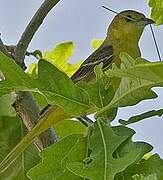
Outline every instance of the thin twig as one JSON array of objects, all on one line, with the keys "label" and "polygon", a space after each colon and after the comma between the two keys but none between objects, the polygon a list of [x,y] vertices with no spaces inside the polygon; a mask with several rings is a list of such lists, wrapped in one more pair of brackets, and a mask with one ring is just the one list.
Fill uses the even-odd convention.
[{"label": "thin twig", "polygon": [[60,0],[45,0],[35,14],[27,26],[18,43],[15,50],[15,58],[19,63],[23,63],[26,51],[33,37],[37,30],[40,26],[45,18],[49,12]]}]

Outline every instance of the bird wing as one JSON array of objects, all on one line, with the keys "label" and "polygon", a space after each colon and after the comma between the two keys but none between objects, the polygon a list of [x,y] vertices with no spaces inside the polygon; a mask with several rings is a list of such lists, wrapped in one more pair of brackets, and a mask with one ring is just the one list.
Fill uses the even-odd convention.
[{"label": "bird wing", "polygon": [[85,79],[89,77],[94,71],[94,67],[102,62],[103,64],[103,69],[107,67],[112,64],[113,58],[113,47],[110,45],[105,45],[100,47],[85,60],[80,67],[71,77],[71,79],[75,82],[77,82]]}]

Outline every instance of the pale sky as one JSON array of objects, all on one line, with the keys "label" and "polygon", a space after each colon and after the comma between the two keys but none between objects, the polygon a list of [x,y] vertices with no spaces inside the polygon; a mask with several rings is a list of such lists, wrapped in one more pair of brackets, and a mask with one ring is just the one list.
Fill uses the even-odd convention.
[{"label": "pale sky", "polygon": [[[119,12],[126,9],[131,9],[139,11],[149,16],[149,9],[146,3],[146,0],[133,1],[129,0],[82,0],[63,0],[49,13],[41,27],[36,34],[28,50],[32,50],[39,49],[43,51],[50,50],[58,43],[66,41],[73,41],[76,45],[75,53],[70,62],[74,62],[80,59],[85,59],[92,51],[90,44],[92,39],[104,38],[105,36],[108,25],[114,16],[114,14],[101,8],[102,4]],[[43,1],[41,0],[6,0],[1,2],[0,11],[0,15],[1,19],[0,26],[3,41],[7,44],[11,45],[15,45],[19,39],[22,32],[34,13]],[[131,127],[136,130],[135,140],[143,140],[150,143],[154,146],[154,152],[159,153],[163,158],[163,142],[162,144],[163,135],[162,131],[163,127],[163,118],[155,117],[132,125]],[[117,118],[128,119],[131,115],[135,115],[153,109],[163,108],[163,89],[159,88],[155,88],[159,96],[157,99],[144,101],[135,106],[122,108],[119,111]],[[151,33],[148,26],[144,32],[140,42],[142,57],[152,61],[158,60]],[[162,26],[154,28],[157,40],[162,54],[163,54],[163,44],[161,41],[163,38],[163,31]],[[33,60],[28,58],[28,64]]]}]

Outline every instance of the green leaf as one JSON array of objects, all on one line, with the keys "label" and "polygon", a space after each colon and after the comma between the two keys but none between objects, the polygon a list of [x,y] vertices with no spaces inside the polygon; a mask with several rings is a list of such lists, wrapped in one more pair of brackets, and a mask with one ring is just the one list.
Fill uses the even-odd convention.
[{"label": "green leaf", "polygon": [[78,121],[74,120],[65,120],[63,121],[62,121],[56,124],[55,127],[56,132],[58,137],[59,137],[59,139],[70,135],[73,134],[84,134],[84,133],[86,129],[86,128],[83,124]]},{"label": "green leaf", "polygon": [[[4,117],[0,119],[0,130],[1,128],[0,135],[0,161],[3,160],[6,155],[10,152],[21,139],[24,133],[20,120],[16,117]],[[23,154],[19,156],[19,157],[4,173],[0,174],[0,180],[10,180],[27,179],[26,174],[27,171],[33,166],[37,164],[39,160],[38,153],[35,146],[33,145],[32,145],[26,149],[23,153]]]},{"label": "green leaf", "polygon": [[45,59],[51,63],[56,66],[61,70],[65,72],[68,76],[71,76],[80,66],[82,62],[82,61],[77,62],[76,64],[72,64],[68,63],[69,60],[72,55],[73,55],[75,46],[73,43],[74,42],[65,42],[57,45],[52,51],[48,51],[43,54],[43,59]]},{"label": "green leaf", "polygon": [[156,20],[157,25],[159,25],[163,24],[163,13],[162,15],[163,7],[163,1],[161,0],[149,0],[148,3],[148,4],[151,9],[151,17],[155,22]]},{"label": "green leaf", "polygon": [[61,106],[65,108],[65,110],[74,114],[81,114],[86,113],[86,112],[90,107],[89,97],[87,93],[82,89],[80,88],[69,79],[69,77],[54,66],[48,62],[44,60],[40,60],[38,66],[39,64],[39,71],[38,69],[39,75],[39,81],[38,79],[39,86],[39,90],[45,95],[47,99],[50,104],[56,104]]},{"label": "green leaf", "polygon": [[[133,143],[132,138],[135,133],[135,131],[129,128],[127,128],[124,126],[113,126],[112,128],[116,135],[121,136],[119,137],[123,136],[128,135],[128,139],[121,144],[113,154],[114,157],[119,158],[124,157],[126,154],[131,153],[132,149],[136,152],[135,153],[137,152],[137,157],[135,157],[135,161],[131,164],[134,164],[140,161],[146,154],[146,153],[150,152],[153,148],[151,145],[145,142],[134,142]],[[123,175],[123,174],[124,173],[120,174]]]},{"label": "green leaf", "polygon": [[[129,180],[129,179],[138,180],[162,180],[163,178],[163,160],[158,156],[160,155],[155,154],[153,155],[147,159],[148,160],[143,159],[138,163],[135,164],[129,167],[125,170],[123,174],[124,179]],[[120,180],[122,179],[121,174],[117,174],[114,180]]]},{"label": "green leaf", "polygon": [[91,179],[96,180],[112,180],[116,174],[124,170],[129,166],[142,158],[143,155],[151,150],[151,146],[145,143],[133,142],[131,140],[133,133],[133,131],[125,127],[119,126],[121,127],[114,128],[114,132],[113,130],[108,124],[108,126],[100,119],[95,123],[94,130],[90,138],[90,143],[89,141],[90,146],[89,148],[91,152],[90,157],[87,157],[86,162],[87,160],[87,164],[81,163],[82,162],[77,162],[69,163],[67,166],[72,172],[82,177]]},{"label": "green leaf", "polygon": [[44,150],[39,154],[42,158],[42,162],[33,168],[28,172],[28,176],[33,180],[40,180],[44,179],[51,180],[51,179],[62,180],[68,179],[73,180],[82,180],[82,178],[81,178],[67,170],[67,163],[77,161],[82,161],[85,156],[86,146],[86,139],[82,137],[83,136],[77,134],[73,134],[64,138],[57,143]]},{"label": "green leaf", "polygon": [[44,109],[48,104],[48,102],[46,98],[46,97],[39,93],[35,92],[32,93],[40,109]]},{"label": "green leaf", "polygon": [[99,46],[100,48],[100,46],[104,40],[102,39],[94,39],[96,40],[92,40],[91,45],[94,50],[98,48]]},{"label": "green leaf", "polygon": [[142,114],[131,117],[126,121],[122,119],[119,119],[119,123],[121,123],[123,125],[127,125],[135,123],[151,117],[156,116],[162,116],[163,114],[163,109],[159,109],[161,110],[153,110],[143,113]]},{"label": "green leaf", "polygon": [[[153,87],[161,86],[163,83],[163,75],[162,71],[163,67],[163,62],[157,62],[153,63],[149,62],[141,63],[136,63],[135,60],[125,53],[122,53],[121,56],[122,61],[121,68],[119,68],[115,66],[112,67],[114,68],[109,70],[105,73],[110,77],[117,77],[121,78],[121,81],[119,87],[116,92],[111,102],[103,108],[97,113],[97,116],[106,111],[107,111],[113,107],[122,107],[132,105],[134,105],[143,100],[148,99],[156,98],[157,97],[156,93],[151,90],[152,86]],[[139,58],[138,61],[140,61]]]},{"label": "green leaf", "polygon": [[13,102],[14,104],[14,99],[13,95],[9,94],[5,95],[4,95],[0,97],[0,116],[15,116],[16,114],[13,107],[12,106]]},{"label": "green leaf", "polygon": [[95,67],[96,81],[95,81],[88,83],[83,83],[82,88],[84,88],[87,92],[89,95],[91,99],[91,103],[93,103],[96,107],[101,108],[108,104],[112,99],[114,96],[114,92],[115,94],[112,84],[110,82],[110,78],[103,74],[101,65],[99,65]]}]

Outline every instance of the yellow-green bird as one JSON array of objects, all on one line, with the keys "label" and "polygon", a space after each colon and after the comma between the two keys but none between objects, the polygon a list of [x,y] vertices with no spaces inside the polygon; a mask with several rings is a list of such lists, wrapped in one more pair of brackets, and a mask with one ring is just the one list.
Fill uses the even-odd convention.
[{"label": "yellow-green bird", "polygon": [[92,54],[87,58],[76,72],[72,75],[71,79],[75,82],[82,81],[80,80],[88,81],[93,78],[92,77],[94,67],[102,62],[103,62],[103,68],[106,69],[114,62],[118,65],[120,64],[120,60],[119,56],[121,52],[125,52],[127,53],[134,58],[140,57],[141,55],[140,49],[138,43],[144,29],[146,25],[152,24],[156,22],[150,19],[145,17],[145,15],[139,12],[131,10],[125,10],[116,15],[113,20],[109,26],[106,38],[105,39],[101,46]]},{"label": "yellow-green bird", "polygon": [[[138,44],[142,33],[146,25],[154,23],[154,21],[145,17],[143,14],[132,10],[128,10],[121,12],[115,17],[109,26],[106,38],[100,47],[92,54],[86,59],[77,71],[73,74],[71,78],[75,83],[79,81],[91,81],[94,76],[94,67],[102,62],[103,62],[103,69],[110,67],[113,62],[120,66],[120,61],[119,54],[122,52],[126,52],[134,58],[140,57],[141,55],[140,50]],[[51,127],[58,122],[63,120],[67,118],[71,118],[71,114],[66,113],[62,108],[55,106],[50,106],[43,114],[38,123],[23,139],[5,158],[0,164],[0,172],[5,171],[12,163],[24,150],[33,140],[37,136],[48,128]]]}]

